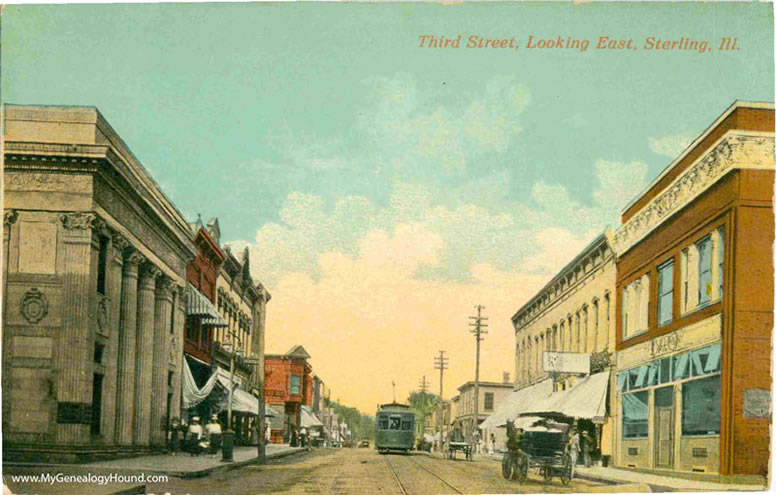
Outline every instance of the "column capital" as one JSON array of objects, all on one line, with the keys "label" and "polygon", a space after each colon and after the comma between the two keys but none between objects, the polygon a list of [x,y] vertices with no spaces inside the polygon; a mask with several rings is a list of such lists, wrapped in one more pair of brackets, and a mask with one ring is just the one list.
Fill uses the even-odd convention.
[{"label": "column capital", "polygon": [[171,299],[173,292],[178,288],[177,284],[174,280],[167,276],[163,276],[156,284],[157,294],[160,297]]},{"label": "column capital", "polygon": [[77,212],[75,213],[64,213],[59,216],[65,229],[70,231],[83,230],[91,230],[94,226],[96,219],[98,218],[96,214],[92,213]]},{"label": "column capital", "polygon": [[140,274],[142,278],[147,279],[151,281],[155,281],[158,278],[162,276],[162,271],[154,265],[150,263],[146,263],[141,265]]},{"label": "column capital", "polygon": [[18,212],[13,209],[3,209],[4,219],[4,227],[7,228],[12,224],[16,222],[18,218]]},{"label": "column capital", "polygon": [[112,243],[114,248],[119,251],[122,251],[131,245],[130,243],[124,236],[117,232],[113,231],[111,234]]},{"label": "column capital", "polygon": [[146,260],[145,256],[138,252],[133,250],[125,257],[124,262],[124,271],[137,273],[140,265],[144,263]]}]

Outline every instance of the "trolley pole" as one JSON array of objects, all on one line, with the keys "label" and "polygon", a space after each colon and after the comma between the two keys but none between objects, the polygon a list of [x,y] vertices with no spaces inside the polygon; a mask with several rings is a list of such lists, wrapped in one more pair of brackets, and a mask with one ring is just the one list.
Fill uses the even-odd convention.
[{"label": "trolley pole", "polygon": [[443,396],[443,374],[445,369],[447,369],[448,358],[444,357],[445,350],[439,350],[440,356],[434,358],[434,369],[439,369],[440,373],[439,391],[440,405],[440,412],[437,419],[437,424],[439,431],[439,436],[438,451],[442,452],[443,438],[444,410],[445,411]]},{"label": "trolley pole", "polygon": [[479,375],[480,353],[480,342],[484,339],[483,335],[487,333],[487,324],[482,322],[487,320],[487,317],[481,316],[481,310],[486,308],[481,305],[474,306],[477,310],[477,317],[468,317],[474,321],[469,324],[472,328],[469,331],[475,335],[476,345],[476,364],[475,371],[474,394],[474,419],[473,430],[471,434],[472,437],[478,429],[478,408],[479,386]]}]

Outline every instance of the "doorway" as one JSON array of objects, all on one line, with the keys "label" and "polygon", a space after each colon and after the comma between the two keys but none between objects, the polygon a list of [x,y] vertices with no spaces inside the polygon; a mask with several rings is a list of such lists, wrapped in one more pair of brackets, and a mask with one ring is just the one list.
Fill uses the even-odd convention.
[{"label": "doorway", "polygon": [[675,416],[674,405],[674,386],[673,385],[655,389],[654,401],[655,405],[655,467],[659,469],[673,469],[674,440],[674,420]]}]

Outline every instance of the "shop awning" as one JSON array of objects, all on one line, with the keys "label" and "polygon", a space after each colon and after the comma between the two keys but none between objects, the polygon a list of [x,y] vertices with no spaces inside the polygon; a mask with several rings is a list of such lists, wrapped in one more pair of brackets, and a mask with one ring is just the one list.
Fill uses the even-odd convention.
[{"label": "shop awning", "polygon": [[533,385],[514,391],[502,401],[496,410],[481,423],[480,428],[490,428],[501,427],[505,425],[507,420],[514,420],[521,414],[528,411],[531,405],[546,398],[552,393],[553,385],[552,379],[547,379]]},{"label": "shop awning", "polygon": [[182,409],[190,409],[198,405],[209,396],[219,379],[218,373],[213,373],[202,388],[197,387],[196,383],[192,374],[187,360],[183,358],[182,405]]},{"label": "shop awning", "polygon": [[573,387],[564,391],[555,392],[541,400],[533,403],[520,414],[556,413],[575,418],[582,418],[596,421],[603,421],[606,416],[606,398],[610,374],[609,372],[602,372],[583,378]]},{"label": "shop awning", "polygon": [[309,406],[301,405],[301,415],[300,422],[302,427],[310,428],[311,427],[323,426],[323,423],[317,418],[312,410]]},{"label": "shop awning", "polygon": [[201,293],[190,283],[188,283],[187,306],[187,315],[191,315],[202,316],[202,325],[217,327],[227,327],[228,323],[224,319],[218,312],[217,308]]}]

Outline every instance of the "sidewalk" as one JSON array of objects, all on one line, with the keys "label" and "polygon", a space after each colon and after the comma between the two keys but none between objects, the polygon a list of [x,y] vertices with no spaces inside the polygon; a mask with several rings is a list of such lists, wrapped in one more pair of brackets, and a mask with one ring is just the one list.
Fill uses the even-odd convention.
[{"label": "sidewalk", "polygon": [[[763,484],[717,482],[687,477],[674,476],[648,473],[612,467],[591,466],[589,469],[578,465],[575,471],[575,477],[588,480],[610,484],[648,485],[654,489],[676,491],[766,491],[767,487]],[[498,462],[502,461],[503,453],[494,453],[493,455],[487,454],[475,454],[475,459],[488,459]]]}]

